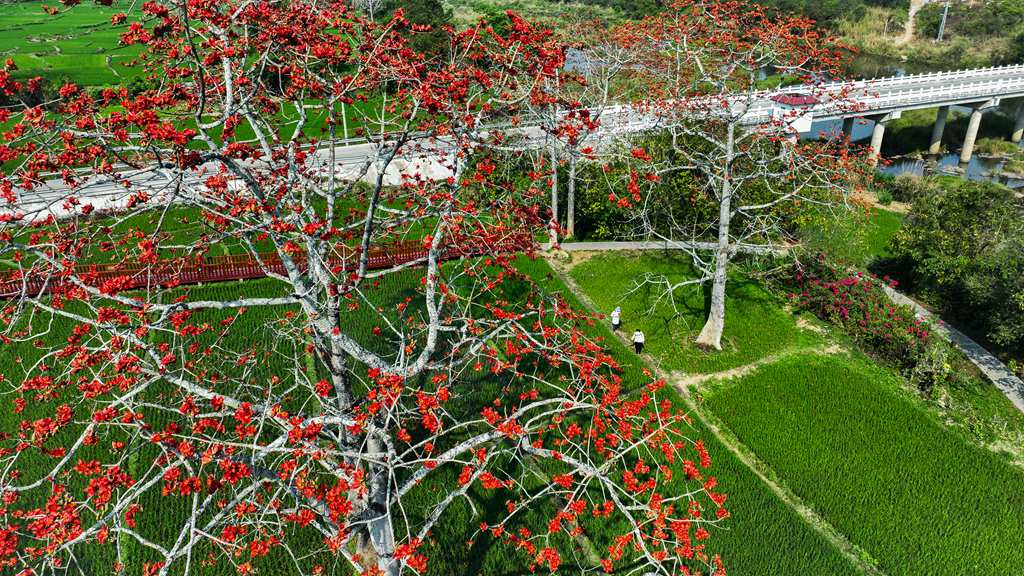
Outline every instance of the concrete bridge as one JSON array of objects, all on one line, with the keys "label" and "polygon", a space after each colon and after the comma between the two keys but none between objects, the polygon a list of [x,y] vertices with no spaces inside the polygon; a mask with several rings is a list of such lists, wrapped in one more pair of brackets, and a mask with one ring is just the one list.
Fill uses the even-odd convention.
[{"label": "concrete bridge", "polygon": [[[843,120],[843,133],[850,135],[857,117],[875,122],[870,143],[876,159],[883,141],[886,124],[900,117],[903,112],[920,109],[939,108],[932,132],[929,153],[939,154],[946,122],[952,105],[970,108],[970,120],[960,156],[961,163],[970,162],[984,113],[1002,107],[1012,107],[1015,122],[1010,136],[1011,142],[1020,143],[1024,134],[1024,64],[946,72],[938,72],[860,81],[852,84],[854,90],[851,95],[857,107],[845,109],[826,102],[813,106],[810,111],[814,120]],[[822,85],[821,90],[827,94],[837,92],[851,83],[837,83]],[[783,89],[779,92],[801,92],[801,87]]]},{"label": "concrete bridge", "polygon": [[[938,153],[950,107],[963,105],[972,111],[960,158],[963,163],[970,161],[984,113],[1001,106],[1014,105],[1015,123],[1009,139],[1019,143],[1024,135],[1024,64],[957,71],[941,72],[808,86],[795,86],[737,96],[734,105],[742,123],[749,125],[764,124],[780,114],[798,117],[793,124],[800,132],[809,132],[812,121],[843,121],[843,132],[850,135],[857,118],[874,121],[871,145],[876,160],[884,138],[886,124],[899,117],[905,111],[938,107],[938,112],[932,133],[930,152]],[[170,172],[156,167],[120,172],[112,176],[92,176],[76,191],[79,199],[89,199],[99,210],[122,207],[128,195],[123,181],[131,182],[133,188],[148,190],[155,201],[173,202],[176,188],[181,185],[202,185],[199,175],[184,175],[184,182]],[[375,180],[379,173],[374,165],[364,174],[359,168],[376,153],[375,145],[350,141],[345,145],[317,150],[317,162],[330,172],[330,163],[338,177]],[[428,178],[442,179],[452,175],[442,160],[448,153],[443,143],[433,143],[427,152],[397,159],[386,168],[383,181],[388,185],[400,184],[403,174],[417,173]],[[598,138],[657,129],[660,123],[658,118],[629,106],[613,106],[603,110],[601,133]],[[33,218],[50,213],[60,217],[75,211],[60,205],[68,193],[65,183],[55,179],[24,195],[17,209]],[[537,125],[516,128],[524,138],[541,145],[546,135]],[[801,96],[812,93],[818,98],[809,102]],[[0,206],[0,213],[12,211],[9,207]]]},{"label": "concrete bridge", "polygon": [[[855,121],[861,119],[874,121],[871,144],[876,161],[883,141],[886,124],[900,117],[903,112],[919,109],[938,108],[929,150],[932,154],[939,152],[946,123],[951,107],[960,106],[971,109],[971,116],[960,158],[965,163],[971,159],[983,114],[1002,106],[1013,105],[1015,124],[1009,138],[1018,144],[1024,135],[1024,64],[986,68],[829,83],[811,86],[801,85],[737,96],[732,110],[723,110],[723,114],[741,115],[741,123],[752,126],[762,125],[787,113],[787,121],[801,133],[810,133],[812,122],[842,120],[844,134],[851,135]],[[628,106],[617,106],[605,111],[609,131],[619,133],[655,128],[658,120],[638,118]]]}]

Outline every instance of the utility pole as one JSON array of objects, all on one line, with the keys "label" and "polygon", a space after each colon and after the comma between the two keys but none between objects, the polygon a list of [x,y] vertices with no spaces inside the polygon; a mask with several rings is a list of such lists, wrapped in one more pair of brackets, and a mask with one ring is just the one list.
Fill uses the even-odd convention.
[{"label": "utility pole", "polygon": [[945,28],[950,4],[949,0],[945,3],[942,17],[936,39],[936,42],[941,42],[943,38]]}]

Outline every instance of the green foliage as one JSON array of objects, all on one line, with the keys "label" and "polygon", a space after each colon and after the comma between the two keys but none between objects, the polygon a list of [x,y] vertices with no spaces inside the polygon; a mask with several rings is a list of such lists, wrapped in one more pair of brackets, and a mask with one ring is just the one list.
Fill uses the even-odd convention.
[{"label": "green foliage", "polygon": [[806,15],[820,23],[827,26],[843,18],[857,19],[863,15],[866,9],[864,0],[763,0],[759,3],[772,10],[784,13],[794,13]]},{"label": "green foliage", "polygon": [[911,289],[935,301],[944,313],[982,331],[992,342],[1009,349],[1024,343],[1024,206],[1011,190],[996,184],[949,179],[942,182],[942,186],[916,198],[903,227],[894,240],[893,254]]},{"label": "green foliage", "polygon": [[[926,151],[930,144],[931,134],[937,112],[933,109],[906,111],[901,117],[888,124],[886,137],[883,142],[882,153],[887,157]],[[986,113],[979,130],[979,138],[984,139],[1005,139],[1013,125],[1013,119],[1003,111]],[[969,115],[953,110],[949,115],[943,137],[943,145],[948,150],[957,150],[962,146],[969,121]]]},{"label": "green foliage", "polygon": [[918,320],[911,308],[894,304],[884,291],[880,280],[859,272],[854,273],[835,265],[822,255],[797,264],[792,277],[787,284],[791,290],[790,297],[800,307],[841,328],[865,351],[906,373],[913,370],[935,338],[932,327]]},{"label": "green foliage", "polygon": [[834,259],[856,265],[864,265],[869,258],[869,253],[867,236],[870,229],[868,215],[861,211],[846,211],[838,218],[827,209],[810,206],[797,222],[796,236],[800,243],[799,252],[812,254],[825,253]]},{"label": "green foliage", "polygon": [[[795,249],[799,255],[827,254],[831,260],[860,268],[867,267],[877,259],[888,255],[888,245],[891,238],[901,226],[902,214],[879,208],[836,211],[808,205],[796,221],[798,226],[795,236],[800,243]],[[890,195],[889,200],[893,199],[886,185],[876,192],[879,196]]]},{"label": "green foliage", "polygon": [[[626,162],[614,162],[609,164],[587,163],[580,164],[577,175],[577,236],[582,239],[606,240],[631,238],[640,223],[631,221],[632,209],[616,203],[615,198],[629,198],[628,184],[631,168]],[[689,222],[703,223],[713,221],[718,211],[717,203],[706,190],[699,187],[693,175],[688,171],[671,171],[664,175],[658,185],[652,188],[645,199],[650,227],[667,234],[672,234],[672,223]],[[635,143],[652,155],[653,162],[660,162],[672,153],[668,136],[661,134],[647,135]]]},{"label": "green foliage", "polygon": [[880,174],[876,177],[875,186],[876,194],[887,194],[895,201],[906,203],[912,203],[917,197],[931,193],[939,187],[939,180],[932,178],[923,178],[907,174],[901,174],[895,176]]},{"label": "green foliage", "polygon": [[405,19],[416,27],[429,26],[430,30],[413,32],[410,41],[411,48],[418,52],[428,54],[443,55],[448,49],[446,37],[442,30],[443,26],[452,23],[452,11],[447,8],[442,0],[392,0],[387,6],[388,13],[399,9],[403,10]]},{"label": "green foliage", "polygon": [[661,10],[664,3],[664,0],[575,0],[581,4],[598,6],[615,10],[630,18],[639,18],[655,14]]},{"label": "green foliage", "polygon": [[988,155],[1005,156],[1014,155],[1020,152],[1020,148],[1019,144],[1002,138],[982,138],[977,141],[975,145],[975,153]]},{"label": "green foliage", "polygon": [[[1024,0],[991,0],[980,3],[950,2],[944,37],[965,36],[971,38],[982,38],[1006,35],[1007,31],[1024,23]],[[926,4],[917,14],[915,31],[917,35],[929,39],[936,38],[946,3],[937,3]]]},{"label": "green foliage", "polygon": [[[577,236],[582,239],[616,239],[631,238],[639,230],[654,230],[669,237],[691,228],[704,234],[692,239],[701,240],[716,240],[717,231],[711,224],[716,223],[719,213],[719,204],[704,176],[697,170],[673,170],[660,174],[660,181],[644,193],[643,210],[646,220],[642,222],[630,220],[639,212],[620,202],[631,197],[629,185],[634,169],[628,163],[620,161],[603,165],[588,163],[580,166],[577,183]],[[746,240],[753,243],[780,241],[779,235],[794,234],[802,225],[821,225],[821,219],[836,218],[836,211],[828,209],[817,210],[799,202],[772,203],[778,198],[777,183],[769,183],[757,176],[762,168],[741,157],[734,165],[734,173],[748,175],[734,191],[739,203],[772,206],[750,213],[740,212],[732,215],[731,228],[735,235],[741,235],[740,230],[759,230]],[[708,148],[712,145],[704,138],[678,136],[674,144],[667,133],[646,134],[632,143],[635,148],[644,150],[650,157],[651,165],[674,165],[684,160],[674,157],[681,148]],[[777,230],[760,231],[764,219],[773,219],[780,224]],[[811,190],[809,186],[803,192],[808,195],[821,194],[821,190]],[[825,204],[832,198],[819,197]]]},{"label": "green foliage", "polygon": [[708,407],[726,422],[739,438],[785,479],[787,486],[875,559],[885,573],[893,575],[959,575],[983,572],[1014,573],[1024,562],[1024,549],[1017,545],[1024,530],[1024,475],[991,452],[973,445],[899,392],[901,382],[886,371],[862,361],[840,357],[797,356],[764,367],[705,397]]}]

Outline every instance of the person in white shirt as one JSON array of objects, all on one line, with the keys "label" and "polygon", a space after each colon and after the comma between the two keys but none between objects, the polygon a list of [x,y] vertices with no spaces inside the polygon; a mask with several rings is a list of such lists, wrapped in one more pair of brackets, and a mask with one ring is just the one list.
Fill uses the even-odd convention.
[{"label": "person in white shirt", "polygon": [[642,353],[645,341],[645,335],[641,330],[637,329],[633,334],[632,340],[636,353],[638,354]]},{"label": "person in white shirt", "polygon": [[610,317],[613,330],[616,331],[621,327],[621,307],[616,307],[612,312]]}]

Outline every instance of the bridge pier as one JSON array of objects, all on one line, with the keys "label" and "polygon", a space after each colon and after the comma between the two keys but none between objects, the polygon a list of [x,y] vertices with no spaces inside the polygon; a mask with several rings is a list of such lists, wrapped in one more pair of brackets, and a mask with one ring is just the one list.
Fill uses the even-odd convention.
[{"label": "bridge pier", "polygon": [[933,155],[938,154],[941,150],[942,142],[942,138],[950,110],[950,106],[940,106],[938,109],[930,140],[929,153]]},{"label": "bridge pier", "polygon": [[868,158],[869,162],[873,165],[877,164],[880,157],[881,147],[883,142],[886,124],[891,121],[900,118],[901,112],[897,111],[889,113],[870,117],[874,122],[874,128],[873,126],[870,148],[871,146],[870,154]]},{"label": "bridge pier", "polygon": [[1024,138],[1024,100],[1018,106],[1016,111],[1014,128],[1011,137],[1011,141],[1019,144]]},{"label": "bridge pier", "polygon": [[843,118],[842,131],[843,133],[848,139],[853,140],[853,133],[855,118],[851,117]]},{"label": "bridge pier", "polygon": [[973,155],[973,151],[980,127],[983,113],[988,110],[999,105],[999,99],[995,98],[984,102],[972,105],[972,110],[968,126],[960,156],[960,163],[963,164],[969,163]]},{"label": "bridge pier", "polygon": [[973,155],[973,151],[980,126],[981,120],[983,113],[982,109],[980,107],[972,109],[969,122],[962,149],[960,155],[960,163],[964,164],[969,163]]}]

